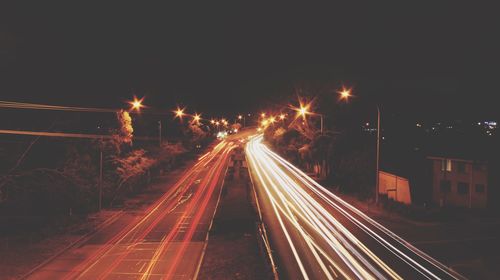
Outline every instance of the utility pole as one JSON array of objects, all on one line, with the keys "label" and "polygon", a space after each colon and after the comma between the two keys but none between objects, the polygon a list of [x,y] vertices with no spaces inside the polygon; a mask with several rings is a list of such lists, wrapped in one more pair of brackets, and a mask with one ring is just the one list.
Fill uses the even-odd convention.
[{"label": "utility pole", "polygon": [[377,106],[377,135],[376,154],[376,177],[375,196],[375,201],[377,205],[379,201],[379,171],[380,151],[380,109],[378,105]]},{"label": "utility pole", "polygon": [[101,138],[100,145],[100,158],[99,177],[99,189],[98,208],[99,212],[101,211],[102,207],[102,194],[103,176],[103,142]]},{"label": "utility pole", "polygon": [[161,120],[158,121],[159,127],[159,145],[161,148],[162,140],[162,125]]},{"label": "utility pole", "polygon": [[320,118],[320,131],[322,135],[323,133],[323,116],[321,113]]}]

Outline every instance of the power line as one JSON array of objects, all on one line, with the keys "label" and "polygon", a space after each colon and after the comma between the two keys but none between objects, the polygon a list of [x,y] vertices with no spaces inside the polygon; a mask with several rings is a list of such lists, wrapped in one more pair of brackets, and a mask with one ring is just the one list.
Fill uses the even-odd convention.
[{"label": "power line", "polygon": [[[18,135],[37,136],[55,137],[74,138],[97,139],[110,139],[114,137],[113,135],[86,134],[74,133],[50,132],[31,131],[15,130],[0,130],[0,134]],[[156,137],[146,137],[141,136],[133,138],[136,140],[158,141]]]},{"label": "power line", "polygon": [[87,107],[80,107],[64,106],[50,105],[42,104],[28,103],[18,102],[4,101],[0,101],[0,108],[26,109],[47,110],[65,111],[84,112],[96,112],[115,113],[120,111],[120,109],[93,108]]}]

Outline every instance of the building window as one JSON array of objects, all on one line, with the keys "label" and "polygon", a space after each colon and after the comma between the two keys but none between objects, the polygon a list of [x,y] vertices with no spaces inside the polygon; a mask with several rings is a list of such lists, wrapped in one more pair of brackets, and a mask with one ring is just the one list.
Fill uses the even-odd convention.
[{"label": "building window", "polygon": [[440,185],[441,192],[445,193],[449,193],[451,190],[451,181],[447,180],[441,180]]},{"label": "building window", "polygon": [[469,184],[467,183],[462,182],[458,182],[457,187],[457,192],[460,194],[464,195],[469,193]]},{"label": "building window", "polygon": [[457,169],[459,173],[464,174],[466,173],[466,166],[464,162],[457,162]]},{"label": "building window", "polygon": [[484,193],[485,191],[485,185],[483,184],[476,184],[475,189],[476,193]]},{"label": "building window", "polygon": [[446,171],[451,172],[451,160],[449,159],[442,159],[441,162],[441,171]]}]

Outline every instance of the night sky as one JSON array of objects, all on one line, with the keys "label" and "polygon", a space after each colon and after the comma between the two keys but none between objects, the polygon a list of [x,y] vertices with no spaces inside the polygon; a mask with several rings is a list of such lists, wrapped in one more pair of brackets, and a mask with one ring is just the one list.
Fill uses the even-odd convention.
[{"label": "night sky", "polygon": [[347,6],[322,6],[279,4],[238,4],[230,2],[223,4],[142,6],[71,4],[27,6],[2,9],[0,28],[0,100],[48,103],[78,106],[119,107],[134,95],[146,96],[145,102],[159,109],[171,110],[177,103],[210,115],[255,110],[270,102],[279,102],[280,96],[292,93],[292,87],[301,82],[320,83],[335,82],[355,86],[355,94],[368,100],[376,100],[394,111],[404,112],[419,118],[426,117],[493,117],[497,106],[492,100],[498,92],[499,65],[499,18],[492,7],[460,6],[455,3],[423,5],[419,3],[383,4],[377,3]]}]

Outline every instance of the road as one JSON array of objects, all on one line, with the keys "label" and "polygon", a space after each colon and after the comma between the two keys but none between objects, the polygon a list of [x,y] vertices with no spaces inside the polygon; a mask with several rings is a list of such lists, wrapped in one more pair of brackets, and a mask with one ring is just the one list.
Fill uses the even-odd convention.
[{"label": "road", "polygon": [[67,251],[30,275],[27,279],[187,279],[195,278],[201,263],[208,233],[216,208],[231,151],[246,134],[240,133],[220,142],[211,151],[200,157],[194,165],[186,171],[174,186],[152,205],[131,221],[124,225],[112,225],[102,230],[92,238],[80,245]]},{"label": "road", "polygon": [[300,170],[267,148],[262,142],[262,134],[251,139],[247,145],[246,150],[249,166],[255,185],[264,221],[270,235],[271,243],[278,261],[278,270],[283,279],[464,279],[460,275],[446,267],[410,244],[335,195],[317,183]]}]

